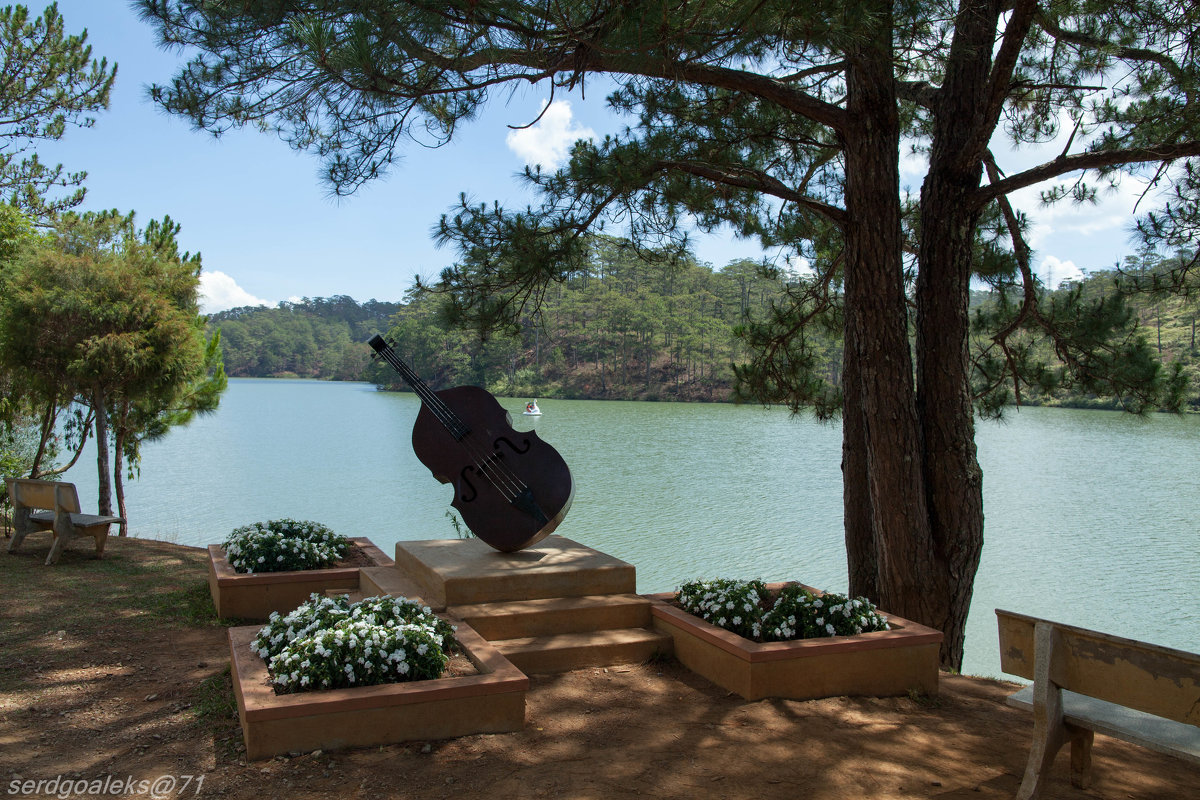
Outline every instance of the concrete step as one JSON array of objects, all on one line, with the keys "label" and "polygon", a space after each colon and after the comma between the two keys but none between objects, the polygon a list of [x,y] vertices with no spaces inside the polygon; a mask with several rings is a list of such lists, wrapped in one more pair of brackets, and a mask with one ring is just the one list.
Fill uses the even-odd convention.
[{"label": "concrete step", "polygon": [[493,645],[516,666],[526,673],[556,673],[584,667],[644,662],[658,655],[670,655],[673,641],[670,636],[644,628],[625,628],[585,632],[562,633],[543,636],[492,641]]},{"label": "concrete step", "polygon": [[553,634],[604,630],[608,629],[649,627],[651,623],[650,604],[646,598],[633,594],[614,594],[541,599],[452,606],[447,608],[448,613],[461,619],[490,641],[544,636]]},{"label": "concrete step", "polygon": [[360,590],[367,596],[381,596],[388,595],[396,597],[403,597],[424,603],[428,602],[421,596],[421,590],[415,581],[394,567],[390,566],[360,568]]},{"label": "concrete step", "polygon": [[479,539],[403,541],[396,544],[396,569],[413,579],[421,588],[422,597],[435,611],[449,606],[557,597],[628,593],[636,593],[635,566],[553,533],[532,547],[512,553],[500,553]]},{"label": "concrete step", "polygon": [[368,596],[360,590],[328,589],[323,593],[328,597],[333,598],[344,595],[348,596],[350,602],[357,602]]}]

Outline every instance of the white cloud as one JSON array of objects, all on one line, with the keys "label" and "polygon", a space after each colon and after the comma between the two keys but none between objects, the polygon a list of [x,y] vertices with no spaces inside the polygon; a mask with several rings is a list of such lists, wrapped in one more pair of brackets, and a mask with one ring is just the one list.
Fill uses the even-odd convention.
[{"label": "white cloud", "polygon": [[793,273],[798,279],[811,279],[816,277],[817,273],[807,258],[800,256],[793,256],[788,259],[788,265],[789,271]]},{"label": "white cloud", "polygon": [[200,309],[202,313],[210,314],[242,306],[271,306],[270,302],[257,298],[238,285],[233,277],[220,271],[202,271],[200,277]]},{"label": "white cloud", "polygon": [[1057,289],[1064,281],[1076,281],[1085,278],[1085,273],[1073,261],[1063,261],[1053,256],[1047,256],[1035,270],[1036,274],[1049,289]]},{"label": "white cloud", "polygon": [[570,103],[566,101],[555,101],[546,108],[538,123],[530,127],[510,131],[506,138],[506,145],[529,166],[540,165],[547,170],[555,170],[567,160],[569,147],[578,139],[593,139],[597,136],[592,129],[575,123]]}]

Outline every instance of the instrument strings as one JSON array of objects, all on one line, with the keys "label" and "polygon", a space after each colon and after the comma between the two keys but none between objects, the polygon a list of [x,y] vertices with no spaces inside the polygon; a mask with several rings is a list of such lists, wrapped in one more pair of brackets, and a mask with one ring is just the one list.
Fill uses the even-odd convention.
[{"label": "instrument strings", "polygon": [[529,488],[520,478],[507,467],[499,456],[493,453],[482,453],[476,441],[468,435],[472,432],[438,395],[390,349],[386,348],[379,351],[388,363],[400,373],[439,421],[467,451],[478,472],[486,479],[511,503]]}]

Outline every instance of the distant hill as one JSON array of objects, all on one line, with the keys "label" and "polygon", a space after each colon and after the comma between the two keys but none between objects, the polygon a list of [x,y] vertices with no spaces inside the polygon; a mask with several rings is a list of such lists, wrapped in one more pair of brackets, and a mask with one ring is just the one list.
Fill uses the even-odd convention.
[{"label": "distant hill", "polygon": [[[555,285],[543,300],[542,310],[515,339],[498,335],[482,341],[473,332],[447,329],[439,310],[442,298],[411,290],[404,302],[356,301],[348,296],[308,299],[274,308],[244,307],[211,315],[208,328],[221,330],[226,372],[233,377],[296,377],[341,380],[370,380],[387,389],[405,389],[395,372],[370,360],[371,350],[365,342],[374,332],[387,332],[396,342],[396,349],[434,388],[473,383],[505,396],[614,399],[729,400],[734,386],[730,364],[744,362],[747,351],[734,332],[745,310],[760,316],[784,292],[781,282],[761,276],[751,262],[734,262],[719,270],[693,263],[671,271],[649,269],[625,253],[609,254],[596,269]],[[1163,362],[1180,361],[1191,382],[1187,394],[1190,410],[1200,411],[1200,350],[1197,339],[1200,305],[1196,298],[1142,294],[1127,300],[1140,322],[1139,331]],[[1066,392],[1044,395],[1024,391],[1022,403],[1104,408],[1118,407],[1117,399]],[[815,333],[826,375],[836,381],[840,371],[841,342],[835,334]],[[1095,272],[1078,285],[1087,299],[1111,295],[1116,273]],[[1053,368],[1056,361],[1050,344],[1035,337],[1031,347]],[[987,291],[971,291],[971,310],[983,310],[996,299]]]},{"label": "distant hill", "polygon": [[361,304],[346,295],[327,298],[305,298],[299,302],[282,302],[277,308],[241,307],[211,315],[208,321],[209,332],[220,328],[226,374],[235,377],[292,377],[343,380],[361,380],[372,350],[364,343],[373,333],[388,330],[390,317],[401,308],[401,304],[369,300]]}]

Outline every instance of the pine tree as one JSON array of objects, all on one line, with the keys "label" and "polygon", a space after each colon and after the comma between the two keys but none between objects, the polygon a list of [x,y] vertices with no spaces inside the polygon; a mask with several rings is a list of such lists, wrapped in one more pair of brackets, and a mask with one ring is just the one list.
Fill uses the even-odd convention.
[{"label": "pine tree", "polygon": [[175,238],[180,227],[168,217],[137,230],[133,213],[104,212],[64,213],[54,231],[39,245],[17,259],[5,273],[5,293],[0,299],[0,367],[38,390],[35,396],[52,405],[73,397],[89,408],[95,423],[100,514],[112,514],[114,461],[109,447],[115,442],[118,477],[122,459],[130,454],[136,463],[138,441],[149,435],[161,435],[164,425],[189,419],[188,411],[212,410],[224,382],[217,349],[205,343],[203,318],[198,314],[199,255],[178,252]]},{"label": "pine tree", "polygon": [[[36,142],[60,140],[70,125],[87,129],[96,121],[87,114],[106,108],[118,66],[109,67],[106,58],[94,59],[85,32],[69,36],[55,2],[48,5],[41,15],[31,18],[27,7],[19,5],[0,8],[0,139],[0,196],[32,217],[44,222],[55,214],[78,205],[83,201],[85,172],[65,172],[63,165],[49,166],[39,160],[36,152],[24,156]],[[61,188],[69,192],[56,198],[51,193]]]}]

